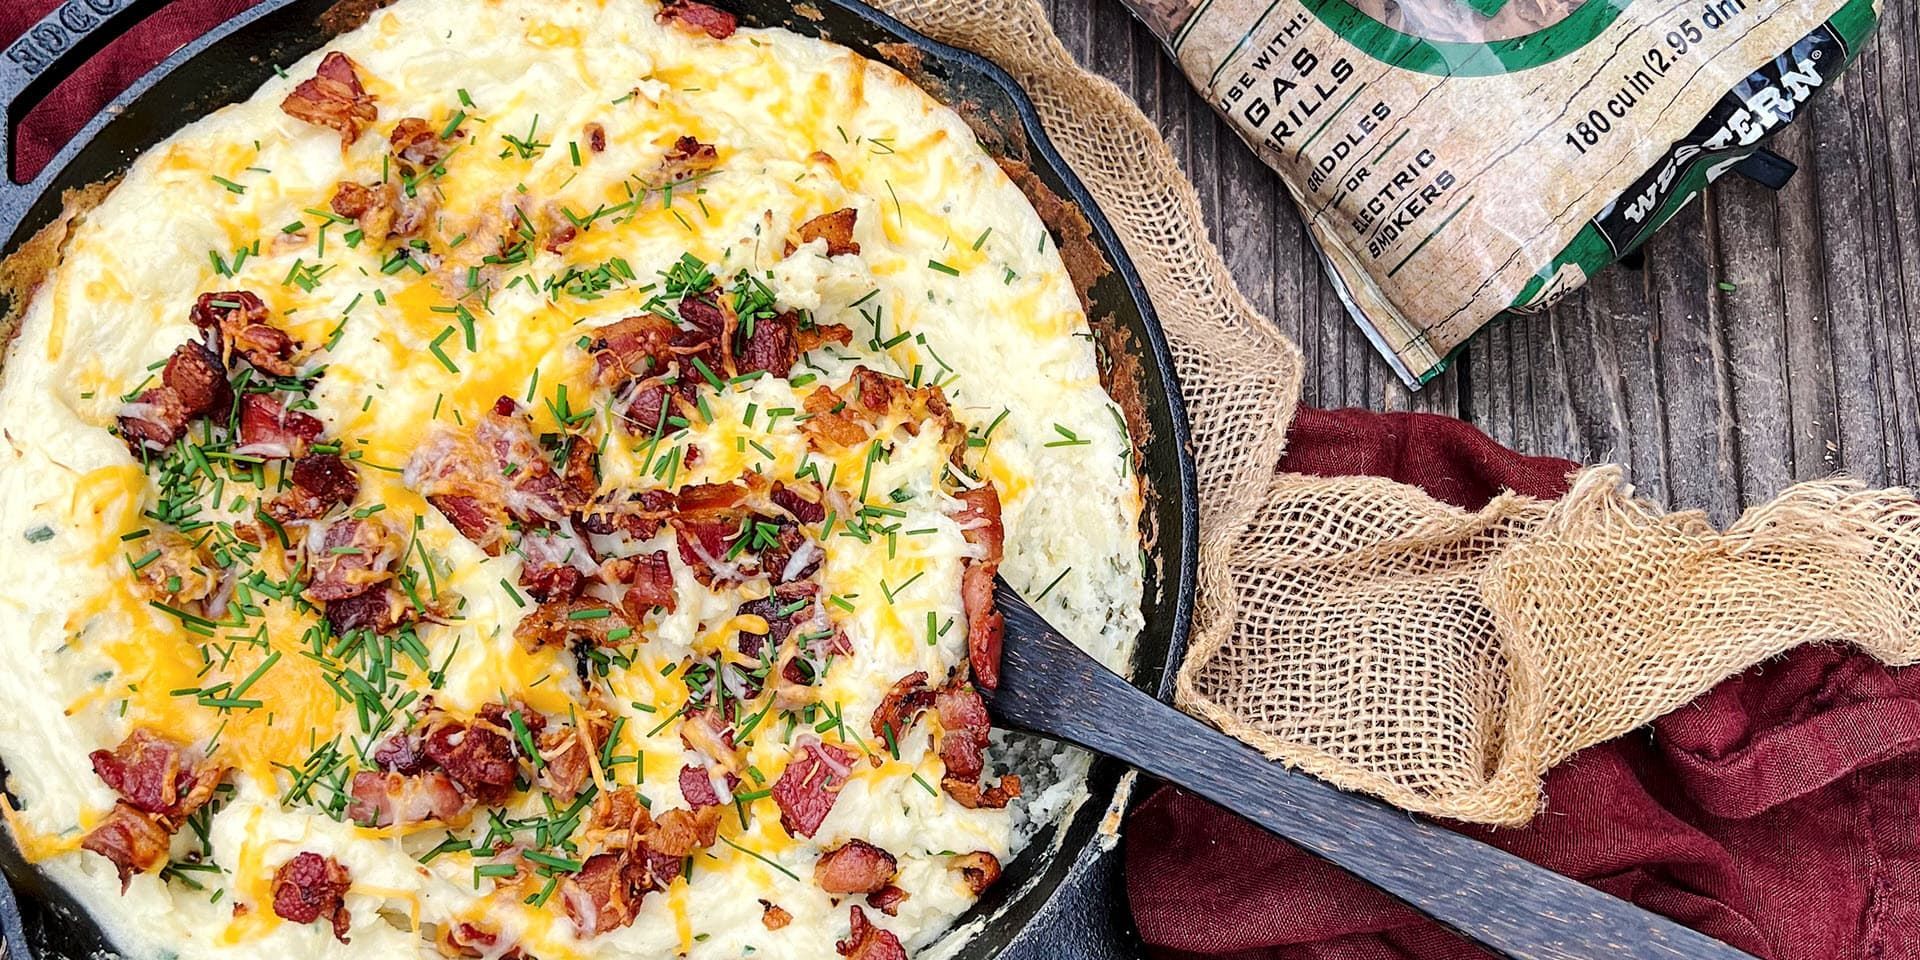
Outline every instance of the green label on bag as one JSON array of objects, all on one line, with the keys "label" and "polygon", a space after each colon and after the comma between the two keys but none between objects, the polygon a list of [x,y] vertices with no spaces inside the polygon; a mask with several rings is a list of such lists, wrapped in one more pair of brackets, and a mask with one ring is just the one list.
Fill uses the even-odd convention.
[{"label": "green label on bag", "polygon": [[[1183,67],[1253,148],[1284,177],[1350,311],[1410,384],[1425,379],[1476,329],[1503,311],[1547,306],[1646,239],[1718,176],[1752,155],[1764,139],[1804,112],[1806,101],[1832,85],[1878,18],[1874,0],[1208,0],[1199,0],[1172,41]],[[1179,5],[1192,0],[1135,0]]]}]

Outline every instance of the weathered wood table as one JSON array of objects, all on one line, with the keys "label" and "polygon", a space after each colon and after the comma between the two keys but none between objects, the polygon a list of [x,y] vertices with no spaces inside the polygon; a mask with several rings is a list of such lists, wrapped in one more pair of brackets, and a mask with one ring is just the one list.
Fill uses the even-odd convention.
[{"label": "weathered wood table", "polygon": [[1454,367],[1416,394],[1406,390],[1347,317],[1327,282],[1284,188],[1191,88],[1159,43],[1117,0],[1046,0],[1056,29],[1075,58],[1127,90],[1159,127],[1199,190],[1208,227],[1246,295],[1301,347],[1306,361],[1304,404],[1429,411],[1464,418],[1520,452],[1624,464],[1642,494],[1672,507],[1701,507],[1722,523],[1795,481],[1846,472],[1875,485],[1920,484],[1920,147],[1920,8],[1902,1],[1885,4],[1882,32],[1850,71],[1771,147],[1802,169],[1778,195],[1731,177],[1676,219],[1648,248],[1644,271],[1613,267],[1548,314],[1500,322],[1479,333]]}]

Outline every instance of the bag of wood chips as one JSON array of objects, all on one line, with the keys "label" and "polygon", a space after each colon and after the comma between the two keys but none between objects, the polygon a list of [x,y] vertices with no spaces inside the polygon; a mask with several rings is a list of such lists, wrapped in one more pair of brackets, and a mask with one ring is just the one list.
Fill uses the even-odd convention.
[{"label": "bag of wood chips", "polygon": [[1880,0],[1127,0],[1173,51],[1188,76],[1289,185],[1350,312],[1410,386],[1426,381],[1471,333],[1501,312],[1541,310],[1638,246],[1720,174],[1752,158],[1763,139],[1800,115],[1808,98],[1832,83],[1878,22]]}]

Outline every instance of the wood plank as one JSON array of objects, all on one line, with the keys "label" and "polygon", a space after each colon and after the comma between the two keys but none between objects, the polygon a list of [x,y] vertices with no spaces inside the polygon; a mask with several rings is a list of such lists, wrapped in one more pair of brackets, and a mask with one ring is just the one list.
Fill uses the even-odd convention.
[{"label": "wood plank", "polygon": [[1160,127],[1200,193],[1206,225],[1249,300],[1300,346],[1307,362],[1302,401],[1313,405],[1424,410],[1465,417],[1518,451],[1624,464],[1642,494],[1667,505],[1701,507],[1722,522],[1794,481],[1848,471],[1873,484],[1920,483],[1920,218],[1920,149],[1914,119],[1920,112],[1920,14],[1910,5],[1887,4],[1882,31],[1852,70],[1773,146],[1803,169],[1779,195],[1738,180],[1719,184],[1649,245],[1647,270],[1608,269],[1581,292],[1545,314],[1497,322],[1469,343],[1455,367],[1416,394],[1401,387],[1343,311],[1281,183],[1189,87],[1159,43],[1114,0],[1048,0],[1056,29],[1076,58],[1127,90]]}]

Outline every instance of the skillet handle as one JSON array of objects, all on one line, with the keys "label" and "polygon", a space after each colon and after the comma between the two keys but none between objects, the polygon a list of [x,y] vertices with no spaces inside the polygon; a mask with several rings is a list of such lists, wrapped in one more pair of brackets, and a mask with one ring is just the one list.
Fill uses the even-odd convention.
[{"label": "skillet handle", "polygon": [[61,0],[59,5],[20,36],[9,42],[0,61],[0,108],[4,108],[4,122],[0,122],[0,194],[0,208],[12,214],[37,192],[21,184],[15,177],[15,127],[49,92],[101,49],[137,23],[166,5],[169,0]]},{"label": "skillet handle", "polygon": [[1253,748],[1154,698],[1100,664],[1053,629],[1004,580],[996,581],[995,604],[1005,618],[1004,667],[989,704],[998,722],[1095,750],[1192,791],[1354,874],[1494,953],[1512,960],[1756,960],[1750,954],[1467,836],[1426,823],[1371,797],[1351,794],[1270,760]]}]

